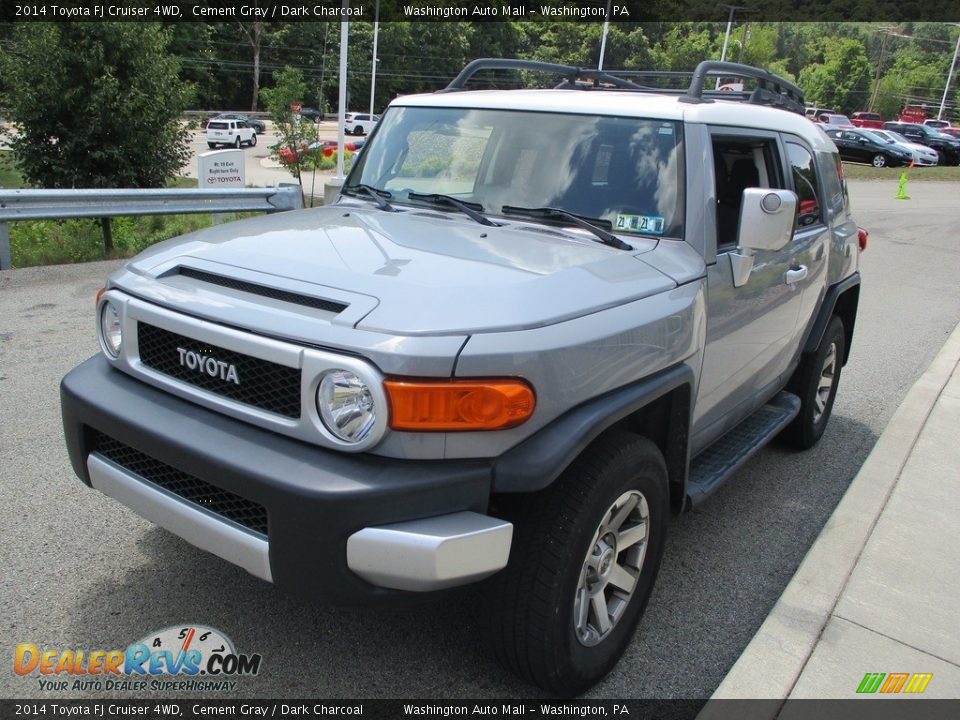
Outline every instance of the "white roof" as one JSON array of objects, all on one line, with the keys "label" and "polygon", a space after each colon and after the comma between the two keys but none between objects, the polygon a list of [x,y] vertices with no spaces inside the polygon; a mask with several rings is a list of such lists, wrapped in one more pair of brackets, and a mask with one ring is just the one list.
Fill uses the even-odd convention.
[{"label": "white roof", "polygon": [[698,123],[790,132],[805,138],[815,149],[831,152],[835,147],[819,126],[800,114],[766,106],[721,99],[699,103],[684,103],[675,95],[608,90],[550,90],[506,90],[468,91],[404,96],[393,101],[392,106],[494,109],[609,115],[684,121],[688,123]]}]

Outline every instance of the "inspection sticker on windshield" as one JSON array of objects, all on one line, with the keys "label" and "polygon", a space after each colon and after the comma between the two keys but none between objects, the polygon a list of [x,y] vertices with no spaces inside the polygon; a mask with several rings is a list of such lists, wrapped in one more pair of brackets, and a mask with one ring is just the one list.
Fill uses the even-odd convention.
[{"label": "inspection sticker on windshield", "polygon": [[664,218],[657,216],[647,216],[641,215],[621,214],[616,218],[615,229],[620,230],[653,234],[662,234],[664,230]]}]

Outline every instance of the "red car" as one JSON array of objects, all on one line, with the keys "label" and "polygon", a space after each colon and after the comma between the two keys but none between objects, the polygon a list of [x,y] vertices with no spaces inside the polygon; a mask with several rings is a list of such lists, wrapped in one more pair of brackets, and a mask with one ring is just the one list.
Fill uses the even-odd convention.
[{"label": "red car", "polygon": [[854,126],[869,129],[882,129],[884,121],[879,113],[860,111],[852,114],[850,121]]}]

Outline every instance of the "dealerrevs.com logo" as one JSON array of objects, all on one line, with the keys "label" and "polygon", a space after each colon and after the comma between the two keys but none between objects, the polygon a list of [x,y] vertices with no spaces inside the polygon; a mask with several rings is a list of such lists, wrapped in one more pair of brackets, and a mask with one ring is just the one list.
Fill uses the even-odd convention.
[{"label": "dealerrevs.com logo", "polygon": [[237,677],[258,675],[263,657],[259,654],[238,654],[231,640],[218,630],[198,625],[173,626],[149,635],[121,650],[41,648],[32,643],[21,643],[15,646],[13,668],[15,675],[36,678],[41,691],[86,691],[233,691],[238,684]]}]

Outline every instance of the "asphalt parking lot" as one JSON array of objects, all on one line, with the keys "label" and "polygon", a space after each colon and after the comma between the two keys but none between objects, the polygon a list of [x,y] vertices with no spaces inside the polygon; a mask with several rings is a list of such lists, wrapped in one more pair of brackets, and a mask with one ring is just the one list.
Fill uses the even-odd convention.
[{"label": "asphalt parking lot", "polygon": [[[47,649],[110,650],[172,625],[199,624],[223,630],[241,652],[262,654],[264,663],[258,677],[242,679],[233,695],[240,697],[492,698],[538,696],[491,663],[481,652],[476,635],[477,599],[468,592],[456,600],[399,611],[335,609],[289,598],[267,584],[157,528],[77,480],[69,467],[59,426],[58,381],[67,370],[97,351],[92,300],[111,263],[0,272],[0,517],[6,540],[0,547],[0,614],[3,618],[1,650],[10,661],[16,643],[30,642]],[[960,318],[959,183],[912,182],[909,201],[895,201],[896,182],[851,182],[856,220],[870,230],[870,245],[862,261],[863,285],[856,335],[827,434],[816,448],[800,455],[774,446],[761,452],[718,495],[696,511],[673,519],[661,575],[640,630],[622,662],[590,695],[605,698],[704,698],[710,695],[770,610],[911,384],[920,376]],[[0,698],[92,697],[83,691],[43,692],[35,677],[24,678],[0,671]]]}]

